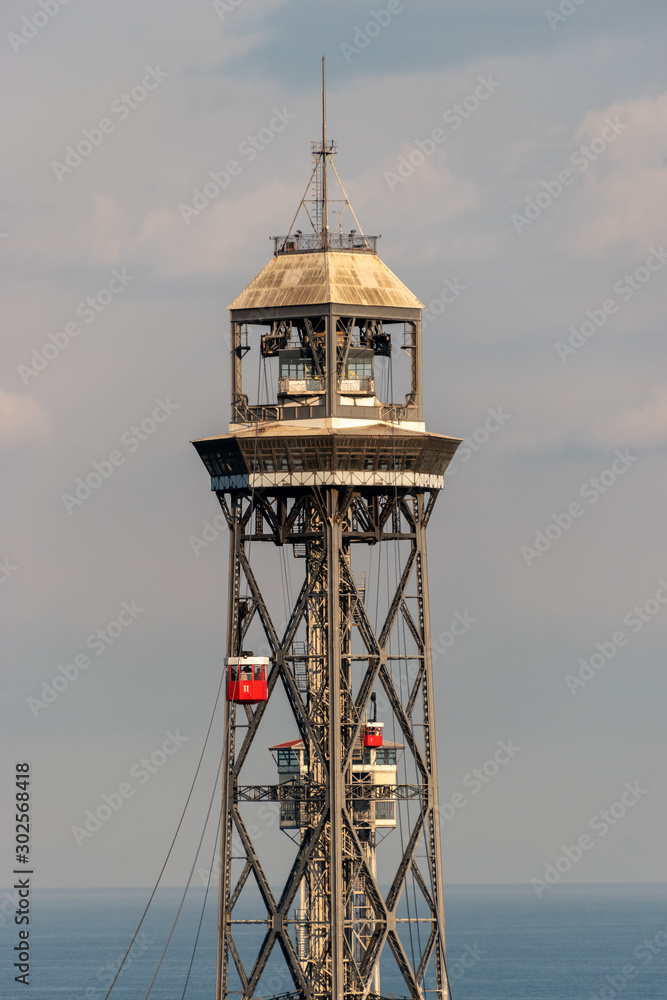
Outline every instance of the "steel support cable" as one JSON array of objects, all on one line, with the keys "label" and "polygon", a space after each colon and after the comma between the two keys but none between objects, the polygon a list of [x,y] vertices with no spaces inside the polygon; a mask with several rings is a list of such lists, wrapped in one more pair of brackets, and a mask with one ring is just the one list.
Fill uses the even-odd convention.
[{"label": "steel support cable", "polygon": [[[428,868],[431,893],[433,899],[436,905],[436,920],[438,932],[437,936],[440,948],[441,958],[445,981],[449,1000],[453,1000],[449,975],[447,966],[444,931],[438,919],[437,908],[438,903],[437,890],[434,880],[433,865],[429,863]],[[425,845],[430,839],[429,832],[426,827],[426,813],[423,796],[420,796],[420,802],[422,829],[422,833]],[[426,650],[424,650],[424,669],[426,669]],[[425,636],[426,642],[431,637]],[[423,682],[427,682],[425,676]],[[435,816],[432,821],[435,823]]]},{"label": "steel support cable", "polygon": [[305,205],[306,197],[308,193],[317,169],[319,165],[319,161],[317,158],[312,172],[297,211],[290,225],[286,239],[292,234],[292,228],[294,225],[302,206],[304,207],[308,216],[314,231],[316,231],[316,227],[313,223],[308,210]]},{"label": "steel support cable", "polygon": [[[369,588],[374,578],[374,552],[375,546],[368,544],[367,547],[368,551],[367,562],[367,576]],[[377,634],[377,596],[376,598],[376,606],[373,627],[375,633]],[[367,592],[364,596],[364,602],[365,604],[367,595],[370,596],[370,592],[368,589]],[[370,601],[368,610],[370,611]]]},{"label": "steel support cable", "polygon": [[[227,871],[231,872],[231,862],[227,867],[227,855],[222,859],[222,805],[225,801],[224,789],[229,777],[229,772],[221,776],[221,807],[219,824],[220,850],[219,895],[218,901],[220,917],[222,910],[223,895],[225,900],[225,908],[229,900],[228,894]],[[225,726],[223,742],[223,755],[225,748],[229,750],[231,743],[232,724],[236,725],[236,704],[231,701],[225,714]],[[227,982],[228,947],[225,941],[222,959],[222,969],[223,973],[222,980],[224,992]],[[219,925],[217,947],[221,950],[225,939],[225,930]],[[232,829],[232,824],[229,818],[229,807],[224,817],[225,829],[227,833]],[[234,754],[236,754],[236,739],[234,739]],[[229,855],[229,844],[226,842],[226,850]]]},{"label": "steel support cable", "polygon": [[217,773],[202,830],[188,878],[173,924],[151,983],[145,995],[144,1000],[148,1000],[156,980],[165,957],[181,914],[182,910],[192,879],[208,824],[214,800],[216,796],[218,781],[221,773],[225,750],[224,744],[220,758]]},{"label": "steel support cable", "polygon": [[[253,476],[253,484],[251,489],[250,506],[250,513],[248,521],[250,528],[250,533],[247,556],[248,563],[250,563],[250,559],[252,544],[253,527],[252,522],[255,506],[255,482],[254,477],[257,472],[257,464],[259,419],[255,421],[255,429],[253,459],[251,473]],[[258,406],[260,405],[261,377],[262,371],[262,357],[260,351],[258,369],[258,377],[256,398]],[[247,591],[249,584],[246,576],[246,590],[245,599],[250,596]],[[239,656],[241,651],[239,649]]]},{"label": "steel support cable", "polygon": [[[399,691],[402,687],[402,682],[405,681],[405,689],[406,694],[410,691],[407,655],[407,642],[405,618],[399,609],[397,613],[397,625],[398,633],[397,642],[399,656],[403,656],[399,663]],[[419,919],[419,909],[415,879],[411,869],[411,876],[415,917],[417,921],[417,943],[421,960],[422,955],[421,930]],[[400,540],[396,539],[394,543],[395,569],[395,575],[399,582],[401,578],[400,565]],[[398,511],[398,497],[396,477],[396,454],[394,429],[392,426],[392,444],[394,464],[394,483],[395,503]],[[404,754],[402,761],[405,784],[409,784],[407,760]],[[409,800],[406,800],[406,808],[408,828],[412,830],[412,820]],[[415,773],[414,782],[419,783],[420,779],[414,759]],[[402,593],[401,598],[401,606],[404,602],[404,597]]]},{"label": "steel support cable", "polygon": [[174,847],[193,793],[196,781],[201,767],[213,724],[224,680],[224,671],[220,680],[211,717],[198,763],[184,807],[168,852],[148,901],[132,939],[106,995],[103,1000],[108,999],[123,968],[142,926],[159,885]]},{"label": "steel support cable", "polygon": [[[407,644],[405,632],[405,622],[402,615],[397,623],[399,631],[398,639],[399,655],[401,655],[401,645],[403,649],[403,661],[399,660],[399,672],[403,672],[401,664],[405,665],[405,691],[409,692],[409,678],[407,668]],[[411,867],[411,876],[415,917],[417,921],[417,944],[421,960],[422,953],[421,930],[419,919],[419,908],[416,881]],[[412,821],[410,803],[409,798],[406,802],[407,823],[408,829],[412,829]],[[407,760],[404,754],[403,760],[404,784],[409,784]],[[420,777],[417,771],[416,763],[413,759],[415,770],[415,783],[419,783]],[[394,545],[400,545],[398,539]],[[426,838],[424,842],[425,848],[427,844]],[[400,676],[399,681],[404,679]],[[397,565],[397,574],[399,568]]]},{"label": "steel support cable", "polygon": [[281,547],[279,554],[279,562],[281,586],[283,601],[283,612],[286,623],[289,616],[287,602],[287,569],[285,563],[285,558],[284,547]]},{"label": "steel support cable", "polygon": [[285,618],[285,628],[290,621],[290,610],[293,606],[291,580],[291,573],[288,560],[285,549],[285,546],[281,546],[279,555],[281,576],[281,583],[283,587],[283,610]]},{"label": "steel support cable", "polygon": [[[429,864],[429,878],[432,896],[436,904],[436,920],[438,928],[438,941],[440,945],[441,957],[449,1000],[453,1000],[446,958],[445,942],[443,930],[437,918],[437,893],[433,878],[433,872],[432,865]],[[428,832],[426,828],[426,811],[424,808],[424,803],[423,796],[420,796],[422,831],[425,843],[427,843]]]},{"label": "steel support cable", "polygon": [[185,1000],[186,993],[190,978],[198,945],[211,882],[212,873],[216,855],[221,826],[221,821],[222,817],[220,812],[213,847],[205,893],[200,915],[198,926],[191,957],[181,999]]},{"label": "steel support cable", "polygon": [[[281,583],[283,586],[283,609],[286,623],[289,619],[289,608],[291,605],[291,579],[285,551],[282,546],[280,551],[281,573]],[[270,394],[267,376],[267,367],[266,358],[262,358],[260,364],[263,376],[264,385],[265,401],[267,406],[270,402]],[[257,448],[257,432],[255,438],[255,456]],[[262,401],[258,398],[258,404]]]},{"label": "steel support cable", "polygon": [[[377,575],[376,577],[377,583],[375,595],[374,630],[377,636],[378,633],[379,615],[379,605],[382,571],[382,563],[383,545],[378,545],[377,570]],[[373,550],[375,546],[371,546],[371,566],[372,564]]]},{"label": "steel support cable", "polygon": [[[449,975],[447,965],[444,932],[437,918],[437,893],[433,875],[433,867],[429,863],[429,877],[431,892],[433,899],[436,903],[436,920],[438,928],[438,940],[440,945],[441,957],[449,1000],[453,1000]],[[428,832],[426,828],[426,813],[423,796],[420,796],[420,800],[422,832],[426,844],[428,841]]]},{"label": "steel support cable", "polygon": [[[429,863],[428,868],[431,893],[433,899],[436,905],[436,913],[437,935],[440,948],[442,965],[444,973],[445,981],[449,998],[453,1000],[446,958],[445,942],[443,929],[438,918],[437,908],[438,902],[436,886],[434,882],[433,868],[433,864]],[[423,796],[420,796],[420,808],[422,828],[422,835],[426,846],[430,841],[430,837],[426,827],[426,813]],[[423,653],[424,657],[423,666],[425,672],[427,668],[426,657],[426,649],[424,648]],[[424,636],[425,643],[429,642],[430,636]],[[421,683],[426,684],[425,674]]]},{"label": "steel support cable", "polygon": [[[446,985],[451,998],[451,994],[445,952],[444,937],[438,920],[436,910],[436,921],[438,925],[438,937],[440,941],[441,953]],[[430,839],[426,827],[426,814],[424,808],[423,798],[420,798],[420,810],[422,829],[422,834],[425,847],[429,844]],[[433,864],[429,863],[428,868],[431,887],[431,894],[437,905],[437,895],[433,879]],[[404,650],[407,651],[407,646],[405,634],[405,623],[402,618],[399,630],[399,655],[400,653],[400,637],[402,633]],[[413,895],[416,915],[418,914],[418,906],[414,874],[412,874]],[[395,429],[392,423],[392,443],[394,463],[394,471],[396,467],[395,456]],[[417,925],[418,945],[421,957],[423,953],[421,943],[420,924],[418,920]],[[410,804],[408,800],[406,804],[408,816],[408,824],[411,825],[410,812]],[[390,359],[390,374],[392,381],[392,400],[393,398],[393,367]],[[407,762],[403,758],[405,781],[407,785]],[[394,472],[394,484],[395,502],[397,499],[396,472]],[[426,677],[422,678],[422,684],[426,683]],[[423,666],[426,671],[426,663],[424,658]],[[396,539],[396,545],[401,544]],[[428,642],[428,637],[423,638]],[[417,775],[415,780],[419,780]]]},{"label": "steel support cable", "polygon": [[[413,970],[416,968],[415,959],[414,942],[410,909],[410,895],[407,886],[405,896],[408,920],[408,929]],[[392,420],[392,456],[394,487],[394,500],[395,510],[398,511],[398,500],[396,463],[395,424]],[[393,548],[394,558],[394,582],[396,589],[401,585],[401,578],[398,547],[401,542],[397,538]],[[387,380],[388,398],[392,406],[394,397],[393,374],[393,358],[389,356],[387,368]],[[404,852],[404,840],[401,804],[397,804],[402,855]],[[399,659],[398,668],[398,690],[401,691],[401,662]],[[407,782],[407,764],[404,754],[402,759],[404,774]],[[396,729],[396,718],[394,713],[392,721],[392,727],[395,743]],[[393,679],[395,661],[391,660],[390,672]],[[406,804],[408,814],[407,819],[410,826],[409,800]],[[389,565],[387,561],[387,583],[389,589]],[[398,624],[400,613],[400,607],[395,621],[394,627]],[[398,653],[400,657],[400,628],[399,626]],[[388,642],[391,646],[394,628]],[[419,932],[419,922],[417,928]]]},{"label": "steel support cable", "polygon": [[[409,676],[407,670],[407,651],[406,624],[403,616],[401,619],[401,630],[403,638],[403,643],[406,656],[406,690],[409,690]],[[422,824],[422,831],[425,848],[429,841],[425,827],[425,815],[423,805],[423,797],[420,800],[420,812]],[[422,649],[422,685],[426,684],[425,670],[426,672],[425,645],[428,640],[429,636],[422,636],[422,641],[424,645]],[[432,864],[429,863],[428,868],[431,885],[431,893],[434,900],[436,897],[435,889],[433,883],[433,875]],[[414,875],[412,876],[413,886],[413,892],[416,911],[418,911],[416,888]],[[418,941],[421,956],[423,955],[421,943],[420,924],[419,921],[417,925]],[[410,802],[407,803],[408,821],[411,826],[410,811]],[[415,781],[419,782],[419,776],[415,765]],[[404,771],[407,784],[407,766]],[[395,450],[395,435],[393,439],[394,448]],[[423,593],[420,600],[424,600]]]},{"label": "steel support cable", "polygon": [[[262,371],[264,382],[265,403],[267,406],[270,405],[270,395],[268,382],[267,375],[267,369],[266,358],[260,355],[262,359],[261,363],[262,365]],[[258,404],[262,403],[258,397]]]}]

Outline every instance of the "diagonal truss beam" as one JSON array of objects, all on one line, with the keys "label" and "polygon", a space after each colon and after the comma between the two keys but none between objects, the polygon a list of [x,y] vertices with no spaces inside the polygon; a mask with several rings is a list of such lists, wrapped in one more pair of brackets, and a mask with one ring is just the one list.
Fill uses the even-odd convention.
[{"label": "diagonal truss beam", "polygon": [[276,912],[276,905],[274,897],[245,826],[237,804],[232,804],[231,811],[233,820],[246,853],[247,860],[250,865],[258,887],[268,913],[272,915]]},{"label": "diagonal truss beam", "polygon": [[381,664],[379,672],[381,681],[389,699],[393,711],[400,726],[401,730],[425,782],[429,780],[430,776],[420,748],[416,741],[410,721],[404,710],[399,693],[387,668],[386,664]]},{"label": "diagonal truss beam", "polygon": [[399,608],[404,599],[406,590],[413,568],[416,556],[416,548],[413,543],[405,564],[399,584],[397,588],[379,638],[379,642],[382,647],[386,647],[394,627]]},{"label": "diagonal truss beam", "polygon": [[[335,490],[315,487],[293,498],[292,507],[278,495],[236,497],[224,510],[235,539],[235,595],[239,604],[242,573],[248,586],[247,613],[238,614],[234,642],[242,642],[254,617],[259,619],[271,651],[267,701],[245,709],[246,731],[236,746],[232,735],[241,725],[236,705],[231,707],[231,748],[227,815],[236,828],[247,859],[234,889],[226,879],[226,913],[230,916],[251,873],[256,881],[268,918],[250,973],[244,968],[228,924],[221,937],[237,970],[245,1000],[255,998],[274,947],[279,946],[300,1000],[328,1000],[327,983],[346,983],[343,993],[336,987],[336,1000],[350,996],[362,1000],[371,994],[374,972],[386,945],[392,952],[412,998],[421,1000],[424,981],[435,953],[437,1000],[447,1000],[441,906],[437,884],[439,858],[435,858],[438,830],[435,760],[430,741],[432,698],[424,532],[424,501],[405,490],[365,498],[348,486]],[[292,796],[281,784],[277,802],[308,802],[307,819],[292,866],[278,894],[274,895],[239,811],[238,802],[246,799],[238,779],[279,682],[284,691],[322,795],[314,797],[312,781],[302,795],[298,778]],[[368,826],[358,825],[352,766],[371,695],[381,685],[421,779],[419,813],[385,898],[369,854]],[[288,532],[302,532],[308,549],[308,569],[280,638],[249,562],[250,538],[282,544]],[[350,556],[350,540],[355,530],[365,544],[392,538],[402,540],[400,579],[378,635],[371,621],[364,592],[355,583]],[[428,908],[429,936],[411,962],[396,929],[396,910],[412,875]],[[307,916],[319,930],[316,953],[297,953],[290,915],[301,886],[328,901],[317,916]],[[399,690],[390,670],[387,650],[400,618],[414,643],[417,672],[407,688]],[[292,663],[295,637],[304,624],[318,638],[306,659],[309,669],[324,671],[325,685],[300,690]],[[386,793],[358,796],[360,801],[402,800],[405,796],[390,793]],[[411,610],[406,592],[416,570],[418,606]],[[422,840],[433,890],[416,862]],[[362,655],[352,654],[351,627],[357,628]],[[424,715],[418,727],[411,717],[421,695]],[[354,660],[366,665],[361,675],[351,673]],[[341,892],[337,898],[332,875],[335,866]],[[352,885],[362,898],[361,904],[351,899]],[[323,934],[322,914],[332,921]],[[334,942],[333,927],[346,929]],[[340,662],[340,677],[331,665]],[[271,530],[266,536],[262,517]],[[329,734],[322,738],[329,717]]]},{"label": "diagonal truss beam", "polygon": [[239,560],[256,604],[259,615],[268,641],[271,647],[274,652],[279,648],[279,641],[277,633],[253,572],[250,566],[246,555],[242,546],[239,549]]},{"label": "diagonal truss beam", "polygon": [[423,807],[413,828],[392,884],[386,898],[387,911],[394,913],[399,902],[401,893],[404,887],[407,873],[414,859],[421,834],[422,834],[426,809]]}]

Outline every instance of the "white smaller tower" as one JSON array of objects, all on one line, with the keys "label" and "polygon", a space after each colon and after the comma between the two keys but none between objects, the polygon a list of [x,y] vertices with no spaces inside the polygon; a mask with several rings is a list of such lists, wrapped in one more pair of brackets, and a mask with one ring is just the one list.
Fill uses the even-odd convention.
[{"label": "white smaller tower", "polygon": [[[377,878],[377,831],[390,831],[397,826],[396,806],[397,767],[404,748],[403,744],[384,740],[384,722],[367,722],[353,751],[350,811],[359,840],[364,845],[366,862],[373,876]],[[296,739],[268,747],[277,765],[280,792],[279,827],[290,835],[291,830],[298,830],[300,841],[304,837],[311,822],[307,814],[309,769],[304,741]],[[375,926],[372,907],[365,891],[363,882],[357,880],[352,888],[351,938],[349,944],[356,959],[360,960],[369,945]],[[300,893],[300,909],[294,915],[297,937],[297,952],[305,972],[309,953],[308,930],[310,919],[304,881]],[[373,991],[380,994],[379,963],[375,964],[373,976]]]}]

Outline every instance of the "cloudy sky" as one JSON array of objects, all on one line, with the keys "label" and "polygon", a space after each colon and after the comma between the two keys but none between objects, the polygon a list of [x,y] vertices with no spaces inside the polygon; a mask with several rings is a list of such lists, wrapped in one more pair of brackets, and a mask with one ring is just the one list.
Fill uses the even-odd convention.
[{"label": "cloudy sky", "polygon": [[[34,860],[40,886],[149,885],[157,874],[194,772],[220,675],[225,632],[227,540],[211,528],[207,547],[192,546],[218,512],[205,472],[189,440],[228,430],[227,305],[271,258],[270,236],[286,231],[310,171],[310,141],[319,135],[320,56],[327,55],[329,133],[339,144],[338,167],[364,231],[382,234],[380,256],[428,306],[424,340],[426,424],[434,431],[466,438],[431,522],[430,578],[434,637],[449,647],[434,661],[442,802],[462,793],[442,829],[446,880],[530,884],[585,834],[593,844],[563,881],[665,881],[667,567],[664,540],[667,399],[664,334],[667,221],[667,87],[664,68],[665,0],[553,0],[408,0],[378,3],[257,0],[31,3],[6,0],[1,15],[5,163],[0,200],[0,248],[5,318],[0,383],[2,702],[2,815],[11,818],[13,763],[28,759],[32,769]],[[78,838],[73,831],[124,783],[133,792],[93,836]],[[500,740],[521,749],[474,795],[465,777],[494,757]],[[212,171],[226,184],[191,211]],[[475,620],[452,645],[447,637],[456,614]],[[144,779],[138,762],[156,753],[160,764]],[[100,483],[86,495],[76,484],[97,470]],[[10,880],[11,855],[5,849],[1,882]],[[13,844],[13,827],[5,825],[1,842]],[[612,810],[604,835],[598,816]]]}]

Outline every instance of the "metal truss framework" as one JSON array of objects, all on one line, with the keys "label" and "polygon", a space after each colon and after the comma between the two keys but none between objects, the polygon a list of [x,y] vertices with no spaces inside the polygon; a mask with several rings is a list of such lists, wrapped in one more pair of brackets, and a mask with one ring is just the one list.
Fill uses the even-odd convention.
[{"label": "metal truss framework", "polygon": [[[440,1000],[449,997],[444,959],[444,922],[425,531],[438,492],[405,488],[383,491],[345,487],[220,492],[216,493],[231,532],[227,656],[241,656],[251,623],[258,618],[271,651],[267,701],[252,707],[227,703],[221,839],[220,934],[217,998],[229,996],[230,961],[236,968],[244,1000],[254,997],[274,947],[280,948],[294,983],[295,997],[312,1000],[374,997],[375,974],[385,945],[391,950],[411,997],[423,998],[427,971],[433,995]],[[283,688],[307,753],[308,774],[279,785],[249,785],[243,781],[244,766],[277,684]],[[368,786],[354,779],[352,763],[358,750],[372,692],[381,692],[415,768],[413,783]],[[301,839],[293,865],[279,895],[272,890],[240,810],[241,803],[266,800],[289,803],[300,812]],[[261,542],[295,546],[294,554],[303,556],[304,579],[283,634],[279,634],[249,560],[250,544]],[[410,825],[400,860],[385,895],[370,860],[369,833],[358,819],[371,799],[413,802]],[[352,568],[352,546],[397,540],[397,585],[380,628],[374,629],[364,590]],[[234,937],[234,909],[250,876],[254,878],[266,911],[266,932],[252,963],[242,961]],[[419,926],[427,932],[416,954],[401,941],[399,907],[409,877],[418,888],[426,914]],[[411,648],[394,656],[391,643],[399,625]],[[233,869],[233,840],[246,856],[240,875]],[[298,893],[306,907],[290,918]]]}]

